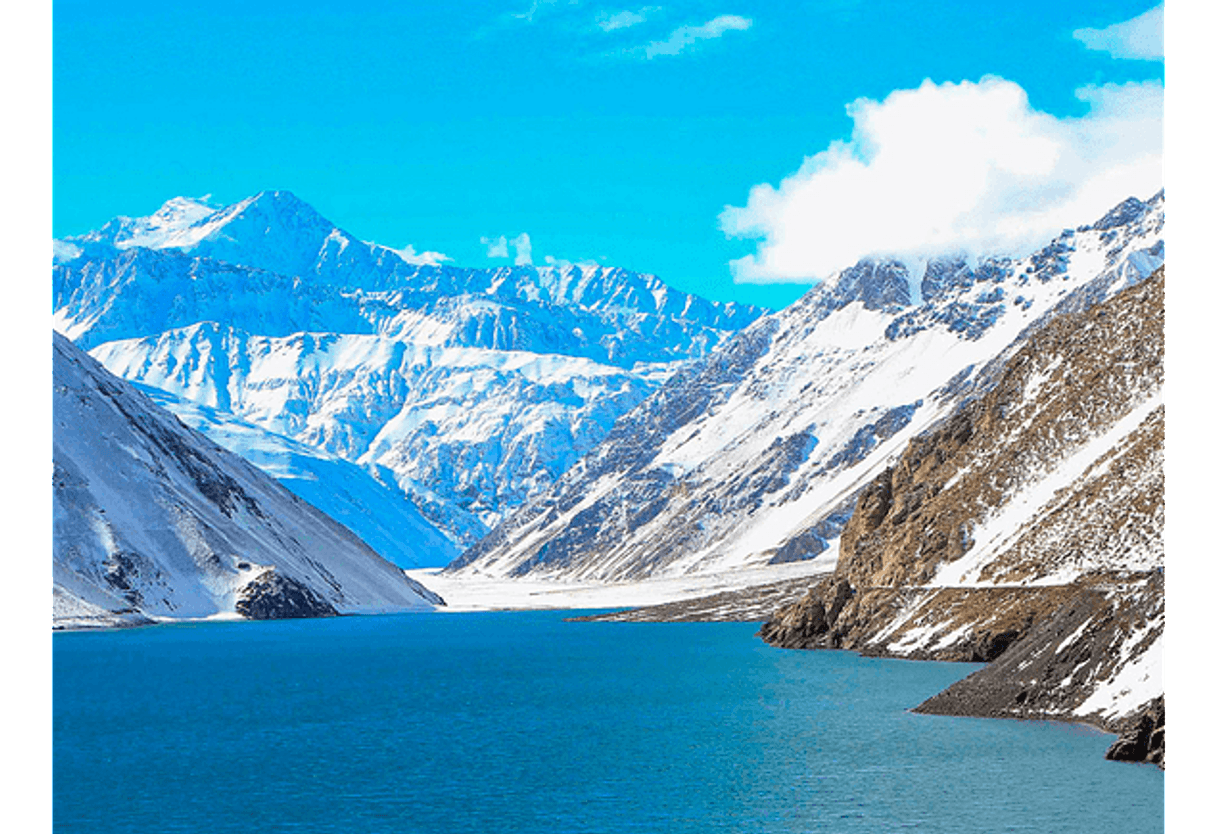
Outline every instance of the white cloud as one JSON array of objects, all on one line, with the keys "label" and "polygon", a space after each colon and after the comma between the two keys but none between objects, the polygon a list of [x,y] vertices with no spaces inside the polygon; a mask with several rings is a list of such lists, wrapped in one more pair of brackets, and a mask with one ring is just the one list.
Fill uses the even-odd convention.
[{"label": "white cloud", "polygon": [[577,261],[573,261],[548,255],[546,255],[543,260],[547,267],[551,267],[562,270],[562,269],[575,268],[584,271],[598,269],[601,265],[597,259],[590,259],[586,258]]},{"label": "white cloud", "polygon": [[635,11],[626,10],[614,13],[601,12],[597,15],[596,24],[602,31],[608,32],[633,27],[644,22],[655,13],[662,9],[657,6],[647,6]]},{"label": "white cloud", "polygon": [[718,38],[730,31],[743,31],[752,27],[752,20],[736,15],[721,15],[701,25],[683,25],[674,30],[665,40],[652,42],[633,51],[650,59],[660,55],[677,55],[691,47],[699,41]]},{"label": "white cloud", "polygon": [[935,84],[928,80],[916,89],[894,91],[882,102],[860,98],[846,108],[854,123],[853,135],[809,158],[776,189],[766,183],[752,188],[745,207],[726,207],[718,220],[728,235],[760,239],[756,252],[730,264],[737,282],[805,281],[824,277],[867,256],[889,256],[912,260],[936,254],[1022,252],[1045,242],[1062,229],[1092,221],[1128,196],[1149,197],[1162,186],[1162,83],[1156,82],[1084,87],[1075,94],[1091,106],[1087,115],[1063,119],[1031,109],[1024,89],[1012,82],[990,75],[977,82]]},{"label": "white cloud", "polygon": [[516,249],[516,256],[514,262],[517,265],[532,265],[531,246],[531,242],[528,233],[522,233],[509,242]]},{"label": "white cloud", "polygon": [[452,261],[451,257],[438,252],[432,251],[416,252],[414,245],[409,245],[399,250],[391,247],[385,247],[396,254],[408,263],[415,265],[423,265],[436,266],[446,261]]},{"label": "white cloud", "polygon": [[509,258],[508,243],[506,236],[501,235],[495,238],[481,237],[480,242],[488,247],[486,255],[487,258]]},{"label": "white cloud", "polygon": [[521,233],[510,240],[504,235],[496,237],[480,237],[480,242],[488,247],[486,258],[509,258],[509,246],[513,247],[516,252],[514,261],[515,265],[529,265],[533,264],[531,240],[528,233]]},{"label": "white cloud", "polygon": [[1073,37],[1081,42],[1087,49],[1106,52],[1116,59],[1162,60],[1164,56],[1164,6],[1161,4],[1134,18],[1100,29],[1084,28],[1073,31]]}]

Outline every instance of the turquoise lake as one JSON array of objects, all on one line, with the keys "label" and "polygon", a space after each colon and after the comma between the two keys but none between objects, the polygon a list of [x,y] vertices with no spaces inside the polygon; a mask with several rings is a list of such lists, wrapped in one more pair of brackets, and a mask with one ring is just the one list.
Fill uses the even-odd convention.
[{"label": "turquoise lake", "polygon": [[54,831],[106,832],[614,832],[1162,832],[1164,775],[1155,767],[1107,762],[1102,755],[1114,737],[1077,725],[923,716],[907,711],[977,666],[870,659],[843,652],[775,650],[754,637],[757,624],[564,623],[571,611],[354,617],[323,620],[190,624],[54,635]]}]

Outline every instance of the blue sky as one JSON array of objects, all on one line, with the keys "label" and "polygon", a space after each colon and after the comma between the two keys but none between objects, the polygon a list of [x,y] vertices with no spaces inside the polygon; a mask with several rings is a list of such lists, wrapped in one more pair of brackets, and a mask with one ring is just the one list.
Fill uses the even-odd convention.
[{"label": "blue sky", "polygon": [[[918,241],[967,250],[1028,246],[1045,235],[1044,224],[1080,224],[1111,195],[1148,197],[1164,71],[1160,52],[1128,27],[1154,5],[1143,2],[886,2],[882,0],[667,2],[290,2],[181,4],[56,0],[53,12],[53,234],[79,234],[118,214],[147,215],[172,195],[203,196],[224,204],[265,189],[290,189],[349,232],[379,243],[441,253],[459,265],[505,264],[527,252],[533,262],[590,260],[655,273],[679,288],[718,299],[782,306],[800,295],[809,282],[862,253],[928,254]],[[895,170],[919,169],[925,177],[896,184]],[[1122,171],[1117,185],[1100,188],[1100,171]],[[1028,212],[1047,204],[1055,208],[1034,224]],[[1011,204],[1033,202],[1012,220]]]}]

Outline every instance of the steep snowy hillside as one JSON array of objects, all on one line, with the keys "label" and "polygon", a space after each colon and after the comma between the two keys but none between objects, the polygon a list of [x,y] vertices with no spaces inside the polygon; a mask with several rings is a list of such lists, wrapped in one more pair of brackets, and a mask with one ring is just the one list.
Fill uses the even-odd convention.
[{"label": "steep snowy hillside", "polygon": [[761,630],[766,641],[791,648],[834,647],[892,656],[994,662],[924,704],[924,712],[1090,721],[1115,730],[1145,731],[1146,737],[1118,745],[1113,756],[1163,762],[1163,711],[1164,547],[1163,270],[1154,276],[1089,309],[1052,319],[997,368],[987,392],[963,404],[937,429],[915,440],[898,460],[866,486],[843,533],[835,574],[777,613]]},{"label": "steep snowy hillside", "polygon": [[234,454],[225,451],[181,423],[56,333],[54,337],[54,532],[53,539],[54,621],[58,628],[114,624],[237,613],[250,618],[323,615],[352,612],[429,610],[442,601],[382,558],[349,531]]},{"label": "steep snowy hillside", "polygon": [[895,460],[910,440],[950,413],[962,397],[990,386],[1001,359],[1048,318],[1092,305],[1145,278],[1163,263],[1164,198],[1161,192],[1146,203],[1130,198],[1093,225],[1065,231],[1046,248],[1025,259],[936,260],[918,277],[896,262],[865,262],[839,273],[781,312],[758,320],[712,355],[678,372],[653,396],[619,420],[605,441],[566,473],[554,488],[518,511],[448,568],[459,575],[512,576],[620,580],[715,572],[793,560],[835,558],[840,531],[853,510],[859,490]]},{"label": "steep snowy hillside", "polygon": [[[372,478],[402,495],[459,550],[482,536],[511,510],[550,486],[573,462],[605,437],[616,418],[639,403],[684,362],[703,355],[762,313],[756,308],[708,301],[670,289],[653,276],[593,266],[468,269],[425,263],[413,255],[356,240],[288,192],[265,192],[220,210],[179,197],[148,218],[119,218],[96,232],[55,242],[54,326],[103,361],[110,371],[214,410],[219,420],[245,422],[361,466]],[[249,434],[231,448],[253,459],[280,454],[273,438],[260,450]],[[312,497],[335,510],[338,505],[317,493]],[[213,435],[223,445],[232,435]]]},{"label": "steep snowy hillside", "polygon": [[378,482],[369,471],[353,463],[236,418],[231,413],[186,400],[161,389],[136,383],[136,387],[156,404],[220,446],[241,456],[296,494],[354,532],[377,553],[403,569],[444,566],[459,554],[459,550],[441,530],[426,520],[411,501],[391,483]]}]

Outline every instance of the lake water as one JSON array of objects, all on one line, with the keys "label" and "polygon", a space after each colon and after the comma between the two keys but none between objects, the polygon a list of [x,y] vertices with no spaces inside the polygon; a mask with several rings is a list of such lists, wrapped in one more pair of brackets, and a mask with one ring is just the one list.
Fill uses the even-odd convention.
[{"label": "lake water", "polygon": [[756,624],[563,623],[565,612],[525,612],[354,617],[328,620],[191,624],[54,636],[54,829],[63,832],[579,832],[1088,832],[1150,832],[1163,830],[1163,774],[1154,767],[1106,762],[1102,754],[1114,737],[1073,725],[921,716],[906,710],[973,670],[976,666],[869,659],[842,652],[803,652],[770,648],[753,636]]}]

